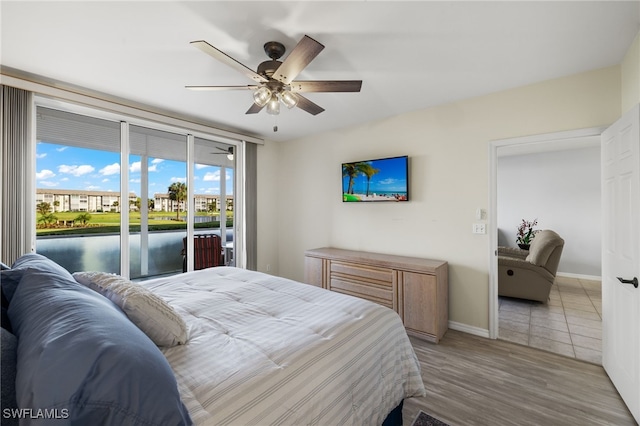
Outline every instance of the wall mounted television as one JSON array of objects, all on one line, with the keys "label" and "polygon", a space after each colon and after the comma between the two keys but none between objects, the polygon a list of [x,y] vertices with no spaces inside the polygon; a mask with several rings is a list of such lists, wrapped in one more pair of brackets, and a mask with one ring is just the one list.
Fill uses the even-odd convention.
[{"label": "wall mounted television", "polygon": [[397,157],[385,158],[351,162],[342,164],[342,186],[343,202],[380,202],[389,201],[394,202],[409,201],[409,190],[408,179],[409,173],[408,156],[401,156]]}]

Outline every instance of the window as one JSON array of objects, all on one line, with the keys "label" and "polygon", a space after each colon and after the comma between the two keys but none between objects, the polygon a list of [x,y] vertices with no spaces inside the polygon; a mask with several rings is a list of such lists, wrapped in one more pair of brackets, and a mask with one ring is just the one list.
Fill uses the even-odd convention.
[{"label": "window", "polygon": [[36,199],[43,199],[37,206],[36,251],[52,259],[70,271],[93,270],[120,273],[120,250],[119,239],[120,217],[119,213],[104,212],[97,200],[114,194],[119,195],[120,179],[119,161],[120,139],[120,123],[46,108],[39,107],[37,111],[36,132],[37,136],[36,155]]},{"label": "window", "polygon": [[[131,278],[140,278],[181,272],[183,268],[183,238],[194,233],[213,232],[223,236],[227,264],[233,264],[233,244],[235,237],[234,207],[235,161],[231,155],[237,147],[232,143],[202,136],[194,137],[179,129],[172,130],[165,126],[141,125],[114,119],[107,119],[37,106],[37,120],[36,199],[39,206],[36,251],[52,259],[71,271],[98,270],[122,274]],[[121,167],[121,158],[125,158],[126,168]],[[123,261],[128,266],[121,272]],[[187,188],[191,180],[193,188]]]}]

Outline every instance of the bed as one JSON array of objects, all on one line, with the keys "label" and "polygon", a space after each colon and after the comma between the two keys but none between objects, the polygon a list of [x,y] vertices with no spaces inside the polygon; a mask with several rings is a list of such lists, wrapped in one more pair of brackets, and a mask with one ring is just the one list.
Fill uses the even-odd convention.
[{"label": "bed", "polygon": [[[173,377],[166,378],[165,393],[159,401],[155,394],[160,386],[155,381],[148,390],[140,389],[136,398],[148,391],[147,400],[131,403],[118,394],[113,406],[126,408],[109,410],[109,419],[125,424],[272,425],[373,425],[401,421],[402,400],[425,395],[419,364],[399,317],[392,310],[369,302],[267,274],[230,267],[217,267],[136,283],[111,275],[99,273],[78,273],[55,284],[56,291],[73,292],[90,299],[92,304],[105,304],[97,296],[114,305],[119,327],[125,327],[117,315],[124,315],[143,336],[130,331],[137,344],[147,338],[162,356],[149,374],[154,377],[157,367],[166,374],[163,359],[169,367]],[[42,357],[42,344],[33,340],[25,329],[24,313],[16,313],[35,304],[18,293],[30,293],[41,296],[47,280],[28,269],[10,295],[15,299],[9,302],[9,319],[18,323],[17,403],[31,408],[66,407],[69,418],[81,413],[88,419],[106,415],[104,410],[92,414],[86,404],[68,406],[69,401],[77,404],[77,398],[62,399],[58,396],[39,399],[32,396],[35,384],[21,376],[21,356],[28,351],[21,345],[39,345],[38,356]],[[162,315],[137,317],[131,292],[144,295],[145,303],[155,309],[161,304]],[[137,384],[145,382],[146,378],[132,377],[130,368],[118,380]],[[156,404],[153,409],[170,413],[154,413],[141,424],[140,418],[149,415],[148,403]],[[30,292],[20,289],[26,281],[31,287],[35,277],[39,284]],[[56,350],[73,350],[67,341]],[[42,317],[42,307],[36,303],[35,312]],[[80,377],[78,386],[86,386],[86,377]],[[78,389],[69,389],[69,395],[77,395]],[[92,364],[86,371],[101,370]],[[146,302],[151,294],[155,303]],[[104,328],[105,321],[94,321]],[[58,321],[43,319],[48,324]],[[92,318],[82,318],[85,324]],[[46,304],[52,303],[48,294]],[[111,365],[114,357],[107,357]]]}]

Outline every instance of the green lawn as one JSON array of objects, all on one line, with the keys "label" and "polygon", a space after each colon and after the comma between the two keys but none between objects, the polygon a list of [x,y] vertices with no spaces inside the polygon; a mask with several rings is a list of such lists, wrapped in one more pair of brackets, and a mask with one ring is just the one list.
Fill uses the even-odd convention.
[{"label": "green lawn", "polygon": [[[40,223],[36,231],[38,236],[51,235],[72,235],[85,234],[116,233],[120,231],[120,214],[111,212],[93,212],[89,213],[91,217],[86,226],[82,226],[80,223],[76,222],[74,227],[64,227],[65,220],[68,224],[81,214],[80,212],[56,212],[55,215],[59,225],[45,228]],[[186,229],[186,221],[176,220],[176,214],[171,212],[149,212],[149,231]],[[129,216],[130,228],[131,232],[140,232],[140,212],[131,212]],[[211,221],[195,224],[195,228],[220,228],[220,222],[212,220]],[[227,218],[227,227],[233,227],[233,218]],[[205,213],[196,213],[196,216],[212,216]],[[186,215],[182,211],[181,216]],[[37,218],[42,217],[38,213]]]}]

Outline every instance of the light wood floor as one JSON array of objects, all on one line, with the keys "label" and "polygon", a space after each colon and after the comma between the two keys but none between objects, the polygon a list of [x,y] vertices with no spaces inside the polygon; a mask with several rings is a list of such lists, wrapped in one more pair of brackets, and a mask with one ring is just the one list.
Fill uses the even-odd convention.
[{"label": "light wood floor", "polygon": [[423,381],[427,390],[427,397],[405,399],[403,414],[404,424],[410,426],[420,409],[452,426],[461,425],[519,425],[574,425],[578,426],[595,425],[637,425],[601,366],[505,341],[488,339],[449,329],[438,345],[410,338],[421,365]]}]

